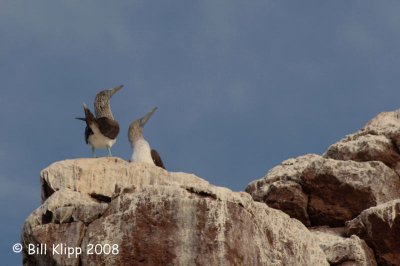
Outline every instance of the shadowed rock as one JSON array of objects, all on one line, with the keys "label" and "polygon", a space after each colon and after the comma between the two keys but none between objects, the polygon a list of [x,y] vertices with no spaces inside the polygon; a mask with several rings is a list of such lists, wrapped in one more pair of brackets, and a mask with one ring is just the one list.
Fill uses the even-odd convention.
[{"label": "shadowed rock", "polygon": [[365,266],[376,266],[377,264],[375,260],[374,254],[372,249],[368,247],[364,240],[361,239],[355,235],[351,235],[348,239],[344,235],[344,228],[315,227],[310,229],[320,246],[323,250],[327,257],[328,262],[332,265],[342,265]]},{"label": "shadowed rock", "polygon": [[293,159],[287,160],[267,173],[265,177],[249,184],[245,191],[251,194],[254,200],[263,202],[270,206],[281,210],[293,217],[298,219],[306,225],[315,225],[343,226],[346,221],[354,218],[365,209],[400,197],[400,180],[397,174],[383,163],[374,161],[370,162],[339,161],[331,159],[327,159],[317,155],[306,155]]},{"label": "shadowed rock", "polygon": [[373,247],[376,253],[379,265],[400,265],[400,198],[375,207],[370,208],[364,211],[356,218],[346,223],[346,234],[348,235],[355,234],[364,239],[372,247]]}]

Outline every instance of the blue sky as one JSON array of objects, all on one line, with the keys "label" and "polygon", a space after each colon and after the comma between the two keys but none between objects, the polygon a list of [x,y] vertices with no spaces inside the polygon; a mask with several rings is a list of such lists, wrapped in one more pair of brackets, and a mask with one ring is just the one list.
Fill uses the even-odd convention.
[{"label": "blue sky", "polygon": [[270,168],[288,158],[308,153],[323,153],[328,146],[344,136],[357,130],[378,112],[399,108],[400,60],[400,1],[247,1],[231,0],[179,1],[28,1],[2,0],[0,4],[0,73],[1,81],[0,116],[2,123],[0,134],[0,206],[2,213],[0,224],[0,257],[6,265],[20,265],[20,256],[11,252],[11,245],[18,242],[23,221],[40,203],[39,171],[51,163],[62,159],[90,157],[91,153],[83,138],[84,124],[72,118],[83,115],[82,101],[91,106],[95,95],[100,90],[122,84],[126,87],[112,98],[112,111],[121,124],[121,132],[113,151],[115,155],[129,160],[131,151],[127,137],[128,124],[156,106],[160,108],[145,127],[145,136],[152,146],[158,150],[169,170],[194,173],[214,184],[240,191],[251,181],[262,177]]}]

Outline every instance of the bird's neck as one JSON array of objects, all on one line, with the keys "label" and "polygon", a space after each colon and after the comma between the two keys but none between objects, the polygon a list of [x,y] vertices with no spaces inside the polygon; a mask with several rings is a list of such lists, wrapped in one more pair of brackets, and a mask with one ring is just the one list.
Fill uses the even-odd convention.
[{"label": "bird's neck", "polygon": [[149,163],[154,165],[154,163],[151,156],[151,149],[149,144],[144,138],[140,138],[140,139],[135,140],[132,144],[133,151],[131,159],[132,162],[144,162]]},{"label": "bird's neck", "polygon": [[136,132],[136,133],[135,137],[131,140],[131,145],[132,149],[136,149],[134,148],[140,146],[142,142],[148,143],[144,138],[142,134],[140,133],[142,132]]},{"label": "bird's neck", "polygon": [[107,104],[95,104],[95,110],[96,118],[105,117],[109,118],[110,119],[115,120],[112,113],[111,108],[109,104],[109,102],[105,103]]}]

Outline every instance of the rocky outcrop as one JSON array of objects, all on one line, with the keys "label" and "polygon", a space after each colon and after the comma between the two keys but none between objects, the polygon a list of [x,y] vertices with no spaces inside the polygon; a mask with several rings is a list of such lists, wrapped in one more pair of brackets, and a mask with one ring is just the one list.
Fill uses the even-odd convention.
[{"label": "rocky outcrop", "polygon": [[344,228],[315,227],[310,229],[315,236],[320,246],[326,254],[328,262],[332,265],[342,265],[365,266],[377,266],[373,251],[367,245],[364,240],[361,239],[355,235],[352,235],[348,238],[344,237]]},{"label": "rocky outcrop", "polygon": [[[329,226],[334,227],[346,225],[346,237],[342,243],[358,241],[358,237],[364,240],[374,251],[379,265],[400,265],[400,245],[399,234],[400,222],[398,218],[400,194],[400,110],[393,112],[384,112],[378,115],[370,121],[359,131],[346,137],[329,147],[323,156],[311,154],[287,160],[270,170],[263,178],[253,181],[247,186],[246,191],[251,194],[254,200],[265,203],[269,206],[280,210],[301,221],[307,226]],[[348,259],[334,259],[330,253],[331,247],[322,245],[330,263],[336,265]],[[356,265],[363,265],[361,257],[349,259],[349,261],[357,261]],[[341,247],[340,250],[348,250],[348,247]]]},{"label": "rocky outcrop", "polygon": [[[43,204],[27,218],[23,230],[24,253],[23,257],[24,265],[328,265],[325,255],[313,236],[303,224],[280,211],[270,208],[264,204],[253,201],[246,192],[233,192],[227,189],[210,185],[207,181],[190,174],[180,173],[170,173],[160,168],[145,164],[131,164],[117,158],[69,160],[55,163],[42,171],[41,175]],[[29,254],[29,244],[37,245],[46,244],[47,254]],[[61,244],[71,249],[71,254],[53,254],[53,245]],[[92,244],[96,247],[90,250]]]},{"label": "rocky outcrop", "polygon": [[[322,193],[336,191],[345,186],[358,185],[359,182],[364,183],[362,186],[371,191],[365,200],[373,202],[360,208],[364,209],[399,197],[398,180],[395,175],[399,173],[400,155],[399,151],[400,139],[400,126],[399,111],[395,112],[383,112],[369,122],[359,131],[350,135],[329,147],[323,157],[316,155],[307,155],[285,161],[280,165],[269,171],[262,179],[254,181],[247,186],[246,191],[250,193],[255,200],[267,203],[269,206],[279,209],[300,220],[307,225],[313,224],[310,220],[310,213],[307,212],[308,206],[306,198],[313,195],[306,192],[322,189],[318,187],[314,188],[312,183],[321,179],[331,179],[334,183],[332,187]],[[319,200],[314,197],[314,201],[324,201],[317,205],[331,204],[328,197]],[[333,224],[342,224],[348,217],[338,219],[333,216]],[[380,196],[379,189],[386,190]],[[315,222],[321,226],[327,222]],[[363,197],[358,201],[365,201]],[[375,162],[382,162],[386,167],[381,164]],[[354,211],[350,211],[354,216]]]},{"label": "rocky outcrop", "polygon": [[303,173],[313,161],[320,159],[320,156],[311,154],[288,160],[270,170],[264,178],[252,182],[247,186],[246,191],[252,196],[254,200],[266,203],[269,206],[283,211],[292,217],[301,221],[308,226],[311,224],[308,213],[308,195],[303,190],[300,184]]},{"label": "rocky outcrop", "polygon": [[400,156],[399,152],[400,140],[400,123],[399,112],[385,112],[380,114],[369,122],[359,131],[353,134],[347,136],[338,142],[330,146],[324,155],[326,158],[330,158],[338,160],[350,160],[362,162],[367,161],[380,161],[384,163],[389,167],[400,173]]},{"label": "rocky outcrop", "polygon": [[380,265],[400,265],[400,199],[399,199],[365,210],[356,218],[346,223],[346,234],[349,235],[355,234],[366,240],[369,245],[374,248],[377,256],[377,259]]},{"label": "rocky outcrop", "polygon": [[298,219],[308,226],[313,225],[343,226],[345,222],[354,218],[365,209],[400,197],[400,179],[394,171],[381,162],[374,161],[368,162],[340,161],[326,158],[316,155],[306,155],[293,159],[287,160],[267,173],[265,177],[249,184],[246,191],[252,195],[255,200],[263,202],[272,207],[282,210],[294,218]]}]

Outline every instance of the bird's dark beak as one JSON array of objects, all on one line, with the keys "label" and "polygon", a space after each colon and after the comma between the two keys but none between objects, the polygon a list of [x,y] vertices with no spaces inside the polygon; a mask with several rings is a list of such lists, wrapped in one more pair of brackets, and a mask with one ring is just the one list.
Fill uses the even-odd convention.
[{"label": "bird's dark beak", "polygon": [[144,126],[155,112],[157,109],[157,107],[155,107],[143,117],[140,120],[140,125],[143,129]]},{"label": "bird's dark beak", "polygon": [[111,94],[110,96],[114,95],[114,94],[123,88],[123,85],[120,85],[110,90],[111,91],[110,95]]}]

